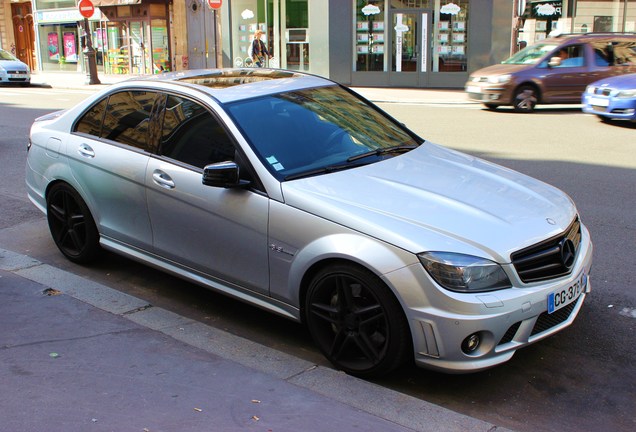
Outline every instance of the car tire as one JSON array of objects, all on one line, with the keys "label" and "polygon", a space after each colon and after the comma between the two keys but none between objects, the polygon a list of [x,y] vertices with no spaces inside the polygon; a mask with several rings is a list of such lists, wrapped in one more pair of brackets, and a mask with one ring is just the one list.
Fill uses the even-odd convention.
[{"label": "car tire", "polygon": [[321,351],[335,367],[349,374],[361,377],[375,377],[384,375],[403,364],[412,353],[410,332],[402,307],[388,287],[374,274],[363,268],[351,264],[341,263],[324,268],[313,277],[307,292],[305,304],[305,321],[312,336]]},{"label": "car tire", "polygon": [[518,88],[515,93],[513,101],[513,107],[516,112],[525,113],[529,113],[533,112],[535,108],[538,101],[538,94],[535,88],[531,86],[527,85],[523,85]]},{"label": "car tire", "polygon": [[50,231],[54,241],[59,250],[71,261],[80,264],[86,264],[94,260],[100,252],[99,239],[99,234],[92,216],[86,204],[77,191],[65,183],[58,183],[51,187],[47,195],[47,218]]},{"label": "car tire", "polygon": [[485,103],[484,106],[489,110],[496,110],[499,106],[500,105],[489,103]]}]

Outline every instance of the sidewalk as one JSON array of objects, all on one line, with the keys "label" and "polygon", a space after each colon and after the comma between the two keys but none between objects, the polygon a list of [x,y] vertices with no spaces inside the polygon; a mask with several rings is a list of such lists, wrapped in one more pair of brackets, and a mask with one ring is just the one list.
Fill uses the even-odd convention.
[{"label": "sidewalk", "polygon": [[488,423],[291,356],[153,306],[142,300],[37,261],[27,256],[0,248],[0,383],[0,432],[59,431],[236,431],[241,430],[274,431],[507,431]]},{"label": "sidewalk", "polygon": [[[363,87],[354,87],[354,90],[375,103],[432,104],[475,104],[469,101],[463,89],[430,89]],[[88,80],[86,74],[67,72],[35,72],[32,76],[32,85],[57,88],[84,88],[99,89],[118,82],[135,77],[135,75],[119,75],[99,74],[98,77],[102,84],[90,85],[86,83]]]}]

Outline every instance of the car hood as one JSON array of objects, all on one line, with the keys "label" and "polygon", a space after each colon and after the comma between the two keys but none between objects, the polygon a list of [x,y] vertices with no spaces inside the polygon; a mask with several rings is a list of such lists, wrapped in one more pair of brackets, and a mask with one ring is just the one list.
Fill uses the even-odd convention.
[{"label": "car hood", "polygon": [[431,144],[427,142],[409,153],[369,165],[344,171],[282,183],[285,203],[415,253],[426,251],[451,251],[489,257],[500,262],[508,262],[512,252],[558,234],[566,229],[576,215],[576,208],[567,195],[556,188],[524,175],[477,158]]},{"label": "car hood", "polygon": [[636,74],[629,74],[627,75],[622,75],[606,78],[598,81],[592,84],[592,86],[601,87],[609,87],[613,89],[619,89],[623,90],[636,88]]},{"label": "car hood", "polygon": [[517,64],[496,64],[478,70],[472,73],[471,76],[486,76],[495,76],[500,75],[509,74],[530,68],[534,66],[534,64],[525,64],[521,65]]},{"label": "car hood", "polygon": [[18,70],[22,70],[27,71],[28,69],[26,64],[20,61],[12,60],[0,60],[0,66],[5,69]]}]

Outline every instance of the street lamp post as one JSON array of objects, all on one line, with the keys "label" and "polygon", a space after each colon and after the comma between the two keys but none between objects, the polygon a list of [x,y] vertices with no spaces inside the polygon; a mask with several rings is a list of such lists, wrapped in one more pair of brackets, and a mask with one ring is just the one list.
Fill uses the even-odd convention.
[{"label": "street lamp post", "polygon": [[94,6],[91,0],[80,0],[78,3],[78,7],[80,14],[84,17],[83,22],[83,27],[85,38],[85,43],[83,51],[86,74],[87,74],[85,83],[90,85],[97,84],[101,84],[97,74],[96,57],[96,53],[93,47],[91,34],[88,20],[94,13]]}]

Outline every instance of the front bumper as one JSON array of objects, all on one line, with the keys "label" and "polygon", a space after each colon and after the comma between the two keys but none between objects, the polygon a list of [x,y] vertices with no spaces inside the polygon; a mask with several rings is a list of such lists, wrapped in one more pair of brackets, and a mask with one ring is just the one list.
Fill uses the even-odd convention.
[{"label": "front bumper", "polygon": [[[410,303],[405,305],[413,339],[416,363],[420,366],[449,373],[476,372],[505,362],[511,358],[518,349],[527,346],[562,330],[574,321],[591,289],[591,285],[588,276],[591,268],[593,247],[588,233],[585,229],[581,245],[571,273],[567,276],[547,281],[524,284],[517,280],[510,289],[478,294],[451,293],[435,285],[424,270],[414,266],[408,267],[400,276],[394,275],[388,283],[414,283],[426,291],[423,298],[402,295],[403,301]],[[548,313],[548,297],[550,293],[569,287],[577,283],[585,283],[580,296],[570,304],[552,313]],[[468,337],[475,334],[479,336],[480,342],[478,348],[468,354],[461,348]]]},{"label": "front bumper", "polygon": [[586,94],[583,95],[583,112],[613,119],[619,119],[636,121],[636,98],[615,98],[598,95]]},{"label": "front bumper", "polygon": [[508,86],[504,86],[500,84],[478,83],[470,81],[466,83],[465,88],[469,100],[480,102],[484,104],[503,105],[511,105],[511,92]]}]

